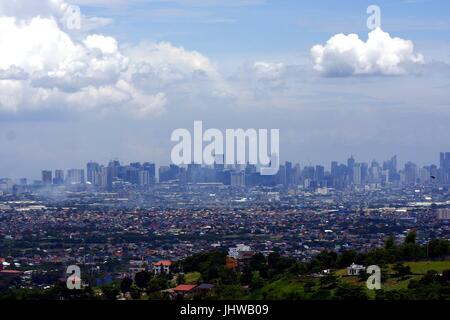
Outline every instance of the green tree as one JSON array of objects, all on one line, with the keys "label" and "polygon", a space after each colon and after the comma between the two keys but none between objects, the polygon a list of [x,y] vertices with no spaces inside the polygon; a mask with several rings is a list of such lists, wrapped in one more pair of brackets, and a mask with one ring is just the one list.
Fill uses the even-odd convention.
[{"label": "green tree", "polygon": [[330,273],[320,279],[320,284],[321,288],[326,288],[331,289],[336,287],[338,283],[338,279],[334,274]]},{"label": "green tree", "polygon": [[406,235],[404,243],[407,244],[414,244],[416,243],[416,239],[417,235],[416,231],[413,231],[409,232],[407,236]]},{"label": "green tree", "polygon": [[116,300],[118,295],[120,294],[120,290],[114,285],[108,285],[110,286],[105,286],[101,288],[103,296],[104,296],[106,300]]},{"label": "green tree", "polygon": [[250,286],[252,290],[254,290],[262,288],[264,285],[264,280],[261,276],[259,271],[255,271],[252,273],[252,277]]},{"label": "green tree", "polygon": [[133,280],[131,278],[127,277],[123,278],[120,285],[120,289],[122,293],[126,293],[129,292],[131,287],[133,283]]},{"label": "green tree", "polygon": [[183,273],[179,273],[176,278],[176,281],[177,285],[184,284],[186,281],[185,275]]},{"label": "green tree", "polygon": [[137,287],[138,287],[141,289],[145,289],[148,285],[151,278],[151,274],[149,272],[145,271],[141,271],[141,272],[136,273],[134,281]]},{"label": "green tree", "polygon": [[412,274],[411,269],[409,266],[405,266],[405,265],[401,263],[398,263],[393,266],[393,271],[395,271],[395,276],[397,277],[404,278],[407,276]]},{"label": "green tree", "polygon": [[392,235],[388,237],[385,241],[384,247],[386,250],[390,250],[394,248],[395,246],[395,237]]},{"label": "green tree", "polygon": [[137,300],[140,299],[142,293],[140,289],[140,288],[135,285],[132,285],[130,289],[130,293],[131,297],[133,300]]},{"label": "green tree", "polygon": [[346,284],[341,284],[343,285],[339,285],[335,292],[335,298],[338,300],[351,300],[353,301],[366,300],[369,298],[368,297],[366,293],[363,288],[364,287],[354,285]]}]

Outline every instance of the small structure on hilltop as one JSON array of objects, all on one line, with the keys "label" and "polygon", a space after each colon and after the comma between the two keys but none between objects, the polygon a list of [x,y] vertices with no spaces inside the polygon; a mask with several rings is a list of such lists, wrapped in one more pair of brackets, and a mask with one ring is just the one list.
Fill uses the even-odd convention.
[{"label": "small structure on hilltop", "polygon": [[365,267],[361,265],[358,265],[354,263],[352,263],[347,269],[347,275],[350,276],[358,276],[362,273],[361,272],[365,271]]}]

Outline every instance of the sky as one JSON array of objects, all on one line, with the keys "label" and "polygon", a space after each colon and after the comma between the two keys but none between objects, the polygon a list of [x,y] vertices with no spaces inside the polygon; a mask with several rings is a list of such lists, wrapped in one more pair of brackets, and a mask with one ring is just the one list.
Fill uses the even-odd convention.
[{"label": "sky", "polygon": [[[317,164],[329,165],[332,160],[344,162],[352,154],[359,161],[386,160],[396,153],[401,163],[411,159],[420,165],[438,162],[438,152],[450,150],[450,2],[443,0],[336,1],[252,0],[63,0],[0,0],[0,177],[21,178],[39,178],[41,170],[81,168],[90,160],[105,163],[114,158],[123,162],[150,161],[161,165],[170,163],[171,133],[178,128],[193,129],[194,120],[202,120],[206,128],[280,129],[280,154],[282,160],[290,160],[304,165]],[[381,27],[370,31],[366,23],[369,16],[366,11],[371,4],[381,8]],[[81,18],[73,20],[78,6]]]}]

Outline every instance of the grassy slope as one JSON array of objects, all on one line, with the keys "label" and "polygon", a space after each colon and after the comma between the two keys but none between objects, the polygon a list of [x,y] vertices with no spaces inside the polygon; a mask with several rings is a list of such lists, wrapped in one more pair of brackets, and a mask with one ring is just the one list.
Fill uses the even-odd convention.
[{"label": "grassy slope", "polygon": [[[305,296],[305,289],[304,285],[306,281],[314,282],[315,285],[313,289],[316,290],[319,284],[317,279],[311,277],[295,278],[284,278],[268,283],[265,286],[248,297],[250,299],[262,299],[265,293],[267,299],[271,300],[284,299],[294,296]],[[408,262],[404,264],[410,266],[413,274],[405,279],[394,278],[390,277],[381,287],[385,290],[392,290],[407,289],[410,279],[420,279],[428,270],[434,270],[441,272],[444,270],[450,269],[450,261],[425,261],[421,262]],[[335,272],[336,276],[342,281],[346,283],[363,286],[365,289],[366,285],[364,281],[360,281],[358,277],[346,277],[346,269],[342,269]],[[375,298],[375,291],[366,289],[370,298]],[[393,265],[389,265],[389,274],[393,274],[392,269]]]}]

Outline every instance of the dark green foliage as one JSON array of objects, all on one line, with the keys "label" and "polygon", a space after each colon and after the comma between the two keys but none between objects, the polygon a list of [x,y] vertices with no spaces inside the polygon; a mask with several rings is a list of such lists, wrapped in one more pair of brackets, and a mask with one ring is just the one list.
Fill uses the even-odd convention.
[{"label": "dark green foliage", "polygon": [[339,285],[335,292],[335,298],[338,300],[351,300],[354,301],[365,300],[369,299],[363,287],[346,284]]},{"label": "dark green foliage", "polygon": [[134,281],[137,287],[141,289],[145,289],[149,285],[149,281],[150,281],[152,276],[151,275],[148,271],[143,271],[136,273]]},{"label": "dark green foliage", "polygon": [[126,293],[129,292],[131,287],[133,283],[133,280],[131,278],[127,277],[123,279],[122,280],[120,285],[120,289],[122,293]]},{"label": "dark green foliage", "polygon": [[394,265],[393,269],[395,272],[395,276],[398,277],[403,278],[407,276],[412,274],[411,269],[409,266],[405,266],[405,265],[401,263],[398,263]]}]

